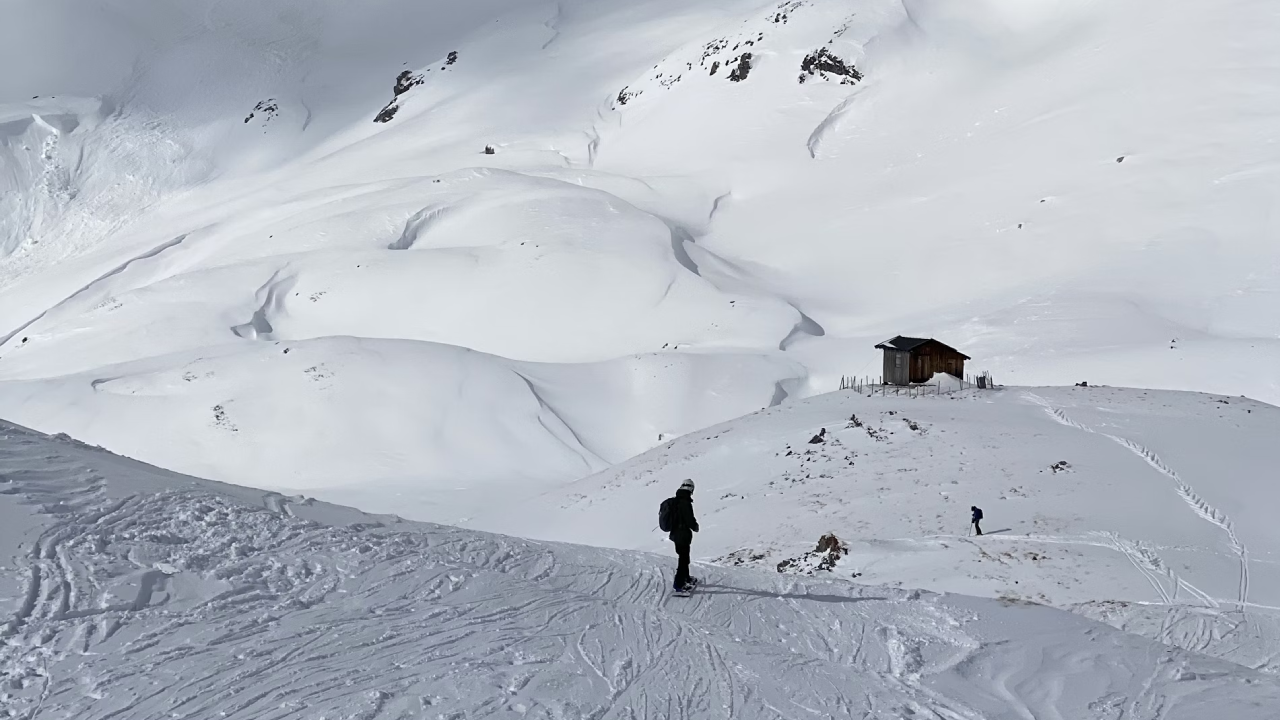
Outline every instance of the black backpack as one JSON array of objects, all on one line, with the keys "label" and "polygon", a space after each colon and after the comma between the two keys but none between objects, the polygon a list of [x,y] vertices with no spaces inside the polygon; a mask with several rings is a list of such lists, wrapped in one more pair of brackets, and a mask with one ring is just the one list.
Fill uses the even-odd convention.
[{"label": "black backpack", "polygon": [[658,522],[659,529],[664,532],[671,532],[673,529],[671,519],[673,506],[675,498],[668,498],[661,503],[659,511]]}]

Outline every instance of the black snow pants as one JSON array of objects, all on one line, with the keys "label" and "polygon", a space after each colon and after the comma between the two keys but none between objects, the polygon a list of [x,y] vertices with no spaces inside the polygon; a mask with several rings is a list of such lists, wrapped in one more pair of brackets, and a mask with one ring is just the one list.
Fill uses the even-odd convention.
[{"label": "black snow pants", "polygon": [[972,522],[977,536],[981,536],[983,534],[980,525],[980,520],[975,518]]},{"label": "black snow pants", "polygon": [[690,576],[689,571],[690,559],[691,541],[687,540],[682,542],[683,538],[678,540],[673,540],[678,558],[678,563],[673,586],[677,590],[682,589],[689,581]]}]

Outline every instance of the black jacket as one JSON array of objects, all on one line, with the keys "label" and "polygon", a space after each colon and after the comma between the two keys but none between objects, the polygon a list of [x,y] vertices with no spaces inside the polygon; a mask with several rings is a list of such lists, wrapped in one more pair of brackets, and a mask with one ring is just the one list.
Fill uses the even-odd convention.
[{"label": "black jacket", "polygon": [[668,537],[674,542],[685,544],[692,543],[692,534],[700,529],[694,513],[691,492],[680,490],[672,500],[672,505],[670,509],[670,516],[671,530]]}]

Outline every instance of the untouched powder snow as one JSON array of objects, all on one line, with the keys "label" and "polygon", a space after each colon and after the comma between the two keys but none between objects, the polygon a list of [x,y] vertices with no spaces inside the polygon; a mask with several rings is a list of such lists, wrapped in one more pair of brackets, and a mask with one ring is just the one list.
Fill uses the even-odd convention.
[{"label": "untouched powder snow", "polygon": [[[1143,0],[560,0],[378,0],[357,5],[341,0],[35,0],[9,4],[0,32],[0,222],[0,417],[213,479],[280,489],[382,487],[384,497],[417,497],[526,478],[533,490],[627,458],[681,433],[877,372],[876,341],[897,334],[935,336],[975,357],[972,367],[1011,384],[1111,383],[1209,391],[1280,401],[1280,261],[1274,200],[1280,193],[1280,75],[1275,74],[1280,18],[1265,0],[1177,0],[1157,12]],[[487,427],[505,448],[456,441],[446,427]]]},{"label": "untouched powder snow", "polygon": [[[670,553],[670,542],[655,527],[657,505],[687,477],[696,481],[695,505],[702,530],[694,540],[693,555],[725,564],[809,572],[826,556],[813,552],[820,536],[831,532],[847,546],[830,566],[830,576],[848,581],[979,595],[1070,609],[1166,643],[1204,652],[1272,673],[1280,672],[1280,528],[1274,521],[1280,490],[1274,482],[1274,442],[1280,435],[1280,408],[1241,398],[1099,387],[1010,388],[918,397],[832,393],[760,412],[688,435],[600,473],[514,505],[495,503],[468,525],[533,537]],[[970,506],[984,509],[983,538],[969,536]]]},{"label": "untouched powder snow", "polygon": [[1159,644],[1044,606],[701,566],[702,587],[688,600],[667,597],[670,561],[651,555],[536,542],[368,515],[353,510],[180,476],[76,443],[4,424],[0,426],[0,635],[0,717],[30,720],[130,718],[284,720],[290,718],[775,718],[779,717],[1092,718],[1146,720],[1264,720],[1280,705],[1280,682],[1273,676]]},{"label": "untouched powder snow", "polygon": [[[534,492],[565,478],[586,475],[651,447],[660,432],[672,437],[769,404],[779,379],[803,373],[783,360],[750,355],[648,355],[573,366],[520,363],[448,345],[398,340],[329,337],[297,342],[257,342],[246,348],[222,347],[178,360],[170,356],[110,367],[65,378],[0,383],[0,398],[26,408],[28,418],[188,473],[230,474],[238,483],[286,491],[309,490],[328,498],[348,496],[351,503],[405,502],[397,511],[420,518],[455,518],[461,506],[482,502],[491,491]],[[101,407],[102,413],[85,414],[85,407]]]}]

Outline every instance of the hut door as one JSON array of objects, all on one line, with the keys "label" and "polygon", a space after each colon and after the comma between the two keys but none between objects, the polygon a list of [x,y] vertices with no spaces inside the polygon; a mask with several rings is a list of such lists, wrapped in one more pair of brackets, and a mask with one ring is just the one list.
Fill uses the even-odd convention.
[{"label": "hut door", "polygon": [[931,372],[932,360],[931,356],[922,354],[912,358],[911,367],[911,371],[909,381],[913,383],[918,383],[925,382],[932,374]]}]

